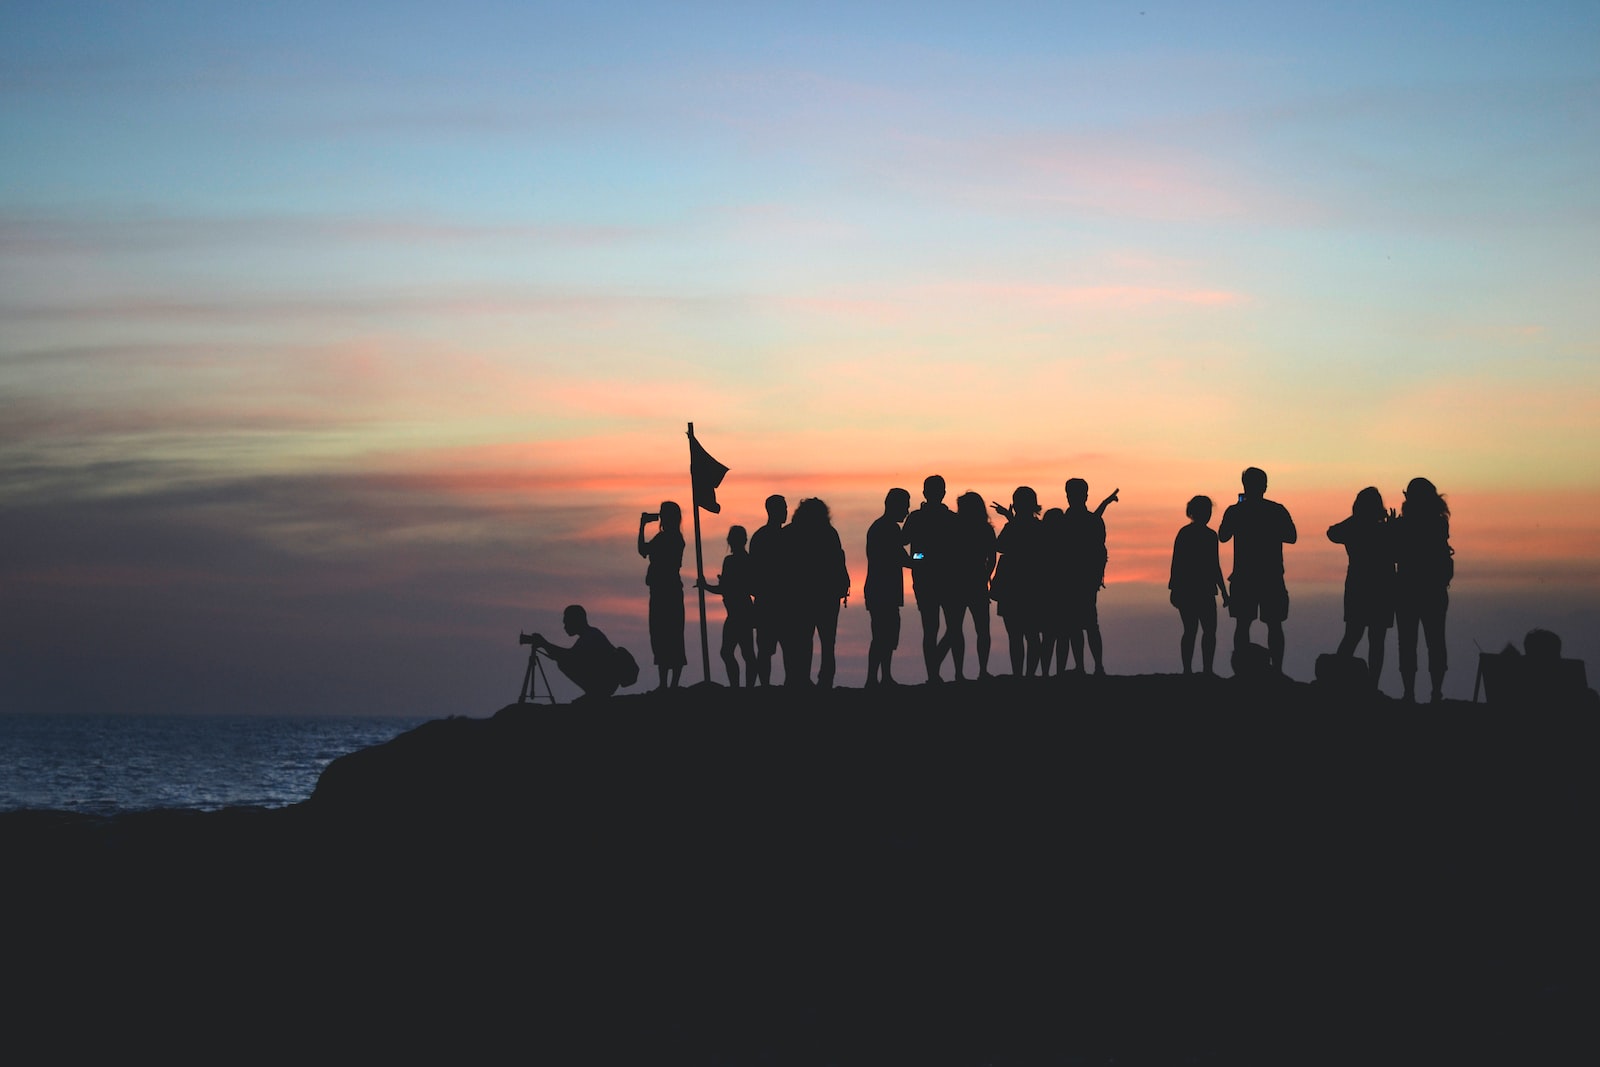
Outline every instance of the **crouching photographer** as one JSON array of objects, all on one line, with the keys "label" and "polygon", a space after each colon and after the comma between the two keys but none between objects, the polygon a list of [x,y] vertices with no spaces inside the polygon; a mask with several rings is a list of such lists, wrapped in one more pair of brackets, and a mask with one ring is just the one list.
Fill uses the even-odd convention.
[{"label": "crouching photographer", "polygon": [[633,684],[637,679],[638,667],[626,650],[612,644],[601,631],[589,624],[586,611],[581,605],[571,605],[563,613],[563,629],[576,640],[569,648],[553,644],[537,633],[520,635],[519,642],[547,656],[565,676],[582,690],[582,699],[598,699],[612,696],[619,687]]}]

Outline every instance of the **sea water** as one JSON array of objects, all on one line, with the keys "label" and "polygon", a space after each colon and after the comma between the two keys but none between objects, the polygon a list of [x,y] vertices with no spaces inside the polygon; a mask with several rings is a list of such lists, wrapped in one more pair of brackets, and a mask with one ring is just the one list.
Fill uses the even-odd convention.
[{"label": "sea water", "polygon": [[424,719],[379,717],[112,715],[100,714],[0,714],[0,812],[24,809],[67,811],[103,815],[158,809],[214,810],[234,806],[282,807],[308,799],[323,769],[337,757],[390,740],[421,723]]}]

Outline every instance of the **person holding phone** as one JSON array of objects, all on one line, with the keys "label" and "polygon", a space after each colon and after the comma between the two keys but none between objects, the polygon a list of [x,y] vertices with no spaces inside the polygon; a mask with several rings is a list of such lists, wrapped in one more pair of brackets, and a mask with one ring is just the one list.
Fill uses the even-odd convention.
[{"label": "person holding phone", "polygon": [[892,673],[892,658],[900,636],[900,613],[903,603],[904,571],[912,565],[906,552],[901,524],[909,514],[910,494],[906,489],[897,487],[887,491],[882,515],[870,525],[866,537],[867,570],[864,591],[864,600],[870,619],[867,686],[896,683]]},{"label": "person holding phone", "polygon": [[[931,475],[925,479],[923,488],[924,502],[916,511],[909,513],[903,524],[903,534],[910,547],[913,590],[923,629],[922,647],[929,682],[940,682],[940,666],[945,649],[959,657],[964,649],[964,641],[958,624],[953,629],[950,622],[954,614],[952,570],[957,518],[945,503],[946,483],[941,475]],[[941,643],[940,616],[945,618],[945,639]]]},{"label": "person holding phone", "polygon": [[[658,668],[660,689],[675,688],[679,685],[682,670],[686,663],[684,589],[681,572],[685,541],[681,532],[682,515],[680,506],[674,501],[664,501],[657,513],[641,512],[637,545],[638,554],[648,561],[646,580],[649,591],[648,625],[654,661]],[[658,523],[657,535],[647,540],[645,535],[646,525]]]}]

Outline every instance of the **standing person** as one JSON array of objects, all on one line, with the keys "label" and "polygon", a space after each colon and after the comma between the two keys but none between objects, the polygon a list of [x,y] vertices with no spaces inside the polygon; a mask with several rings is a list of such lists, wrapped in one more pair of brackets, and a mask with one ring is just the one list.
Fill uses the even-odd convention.
[{"label": "standing person", "polygon": [[1395,556],[1387,513],[1380,491],[1370,485],[1359,492],[1353,503],[1350,517],[1327,529],[1327,539],[1345,547],[1348,559],[1343,602],[1345,630],[1337,651],[1338,656],[1352,656],[1363,635],[1368,639],[1368,674],[1373,689],[1378,686],[1384,661],[1386,634],[1394,619],[1395,597]]},{"label": "standing person", "polygon": [[736,652],[743,655],[747,687],[756,685],[756,661],[754,645],[754,611],[751,590],[751,557],[746,550],[747,534],[744,526],[734,525],[728,530],[727,541],[730,551],[724,559],[716,585],[697,580],[697,587],[722,596],[726,614],[721,643],[720,655],[726,669],[730,686],[737,689],[740,684],[740,672]]},{"label": "standing person", "polygon": [[1445,617],[1448,606],[1448,588],[1454,576],[1454,550],[1449,543],[1450,507],[1430,480],[1418,476],[1408,483],[1400,513],[1393,526],[1397,565],[1396,580],[1399,655],[1404,700],[1415,701],[1415,676],[1418,668],[1417,641],[1419,623],[1427,644],[1432,702],[1442,700],[1442,684],[1448,666],[1445,633]]},{"label": "standing person", "polygon": [[[649,589],[648,625],[653,655],[659,674],[659,689],[677,688],[686,658],[684,634],[685,622],[684,588],[680,572],[685,545],[681,530],[682,515],[680,506],[672,501],[663,501],[658,513],[641,512],[637,546],[640,556],[648,560],[646,582]],[[644,529],[651,522],[659,523],[657,534],[647,542]]]},{"label": "standing person", "polygon": [[910,496],[908,490],[899,487],[889,490],[885,497],[883,514],[870,525],[866,537],[867,572],[864,587],[864,600],[870,618],[871,634],[868,655],[868,674],[866,685],[896,684],[892,674],[892,656],[897,647],[900,633],[900,610],[903,603],[904,570],[910,567],[910,559],[904,548],[904,535],[900,525],[909,514]]},{"label": "standing person", "polygon": [[[996,536],[982,496],[970,490],[958,497],[957,502],[952,581],[954,612],[951,627],[953,632],[961,632],[963,613],[970,612],[973,623],[979,678],[990,677],[988,666],[991,649],[990,584],[996,561]],[[957,680],[963,678],[963,660],[960,646],[951,646]]]},{"label": "standing person", "polygon": [[788,517],[787,499],[774,493],[765,500],[767,522],[750,537],[749,545],[757,652],[756,677],[760,685],[771,685],[771,666],[774,654],[780,645],[781,629],[788,613],[782,597],[786,588],[785,565],[782,558],[781,532]]},{"label": "standing person", "polygon": [[1054,660],[1057,673],[1066,672],[1069,650],[1068,605],[1068,572],[1064,550],[1066,535],[1063,521],[1065,513],[1062,508],[1049,508],[1042,511],[1040,536],[1042,544],[1047,547],[1038,561],[1038,570],[1040,645],[1037,669],[1042,676],[1050,676]]},{"label": "standing person", "polygon": [[1191,521],[1180,529],[1174,540],[1169,581],[1169,601],[1178,609],[1183,628],[1180,645],[1184,674],[1191,674],[1196,632],[1200,632],[1203,674],[1213,675],[1217,622],[1216,594],[1220,591],[1224,608],[1229,607],[1230,599],[1220,566],[1218,534],[1208,526],[1213,513],[1213,502],[1208,496],[1197,495],[1187,503],[1185,513]]},{"label": "standing person", "polygon": [[785,649],[785,686],[809,685],[814,636],[819,641],[821,653],[816,685],[826,689],[833,685],[836,669],[836,636],[841,603],[848,595],[851,583],[843,547],[826,504],[818,498],[806,498],[797,506],[793,520],[784,532],[785,554],[794,591],[792,606],[798,626],[791,639],[793,650]]},{"label": "standing person", "polygon": [[1014,491],[1010,508],[995,504],[994,510],[1008,520],[996,537],[998,560],[992,583],[992,594],[1006,627],[1013,676],[1020,678],[1034,673],[1040,661],[1042,625],[1041,567],[1045,552],[1036,490],[1028,486],[1020,486]]},{"label": "standing person", "polygon": [[1264,497],[1268,482],[1267,474],[1259,468],[1251,467],[1242,472],[1240,501],[1226,509],[1218,529],[1219,542],[1234,541],[1230,612],[1236,622],[1234,645],[1236,657],[1249,647],[1251,623],[1259,616],[1268,630],[1268,661],[1270,669],[1282,673],[1285,647],[1283,624],[1289,612],[1289,598],[1284,577],[1283,546],[1297,542],[1297,532],[1287,508]]},{"label": "standing person", "polygon": [[965,645],[958,627],[952,635],[949,622],[952,606],[951,579],[955,516],[944,503],[946,484],[942,476],[932,475],[925,479],[923,488],[924,502],[916,511],[909,514],[903,525],[903,532],[911,550],[913,590],[923,629],[922,647],[929,682],[940,682],[941,641],[939,627],[941,615],[946,620],[946,641],[942,644],[954,654]]},{"label": "standing person", "polygon": [[[1087,508],[1088,484],[1083,478],[1069,478],[1063,486],[1068,504],[1061,521],[1063,540],[1060,550],[1064,568],[1065,617],[1066,631],[1078,673],[1085,672],[1084,645],[1086,636],[1096,675],[1103,675],[1102,636],[1098,624],[1097,605],[1098,591],[1103,588],[1108,557],[1103,511],[1119,498],[1116,490],[1092,512]],[[1064,668],[1065,649],[1058,649],[1058,663]]]}]

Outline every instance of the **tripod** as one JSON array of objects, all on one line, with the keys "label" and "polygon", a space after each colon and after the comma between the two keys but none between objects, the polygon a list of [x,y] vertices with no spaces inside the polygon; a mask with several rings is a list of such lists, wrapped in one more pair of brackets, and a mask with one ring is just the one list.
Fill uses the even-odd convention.
[{"label": "tripod", "polygon": [[557,702],[552,690],[537,646],[531,646],[528,664],[524,677],[518,703],[538,702],[541,698],[538,685],[543,684],[543,698],[553,705]]}]

